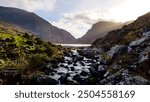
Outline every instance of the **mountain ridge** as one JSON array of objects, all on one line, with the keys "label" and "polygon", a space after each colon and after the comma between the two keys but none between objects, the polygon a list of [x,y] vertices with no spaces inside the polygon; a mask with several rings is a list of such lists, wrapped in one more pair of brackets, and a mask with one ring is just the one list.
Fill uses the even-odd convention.
[{"label": "mountain ridge", "polygon": [[90,43],[94,42],[94,40],[98,39],[96,38],[101,38],[105,36],[106,36],[106,34],[110,31],[114,30],[119,29],[123,26],[131,22],[127,22],[123,23],[119,22],[105,21],[101,21],[99,22],[98,22],[92,25],[91,29],[89,29],[85,35],[78,39],[79,42],[84,43]]},{"label": "mountain ridge", "polygon": [[19,9],[18,8],[4,7],[1,6],[0,9],[0,20],[5,21],[3,22],[11,23],[20,27],[22,27],[22,28],[32,32],[36,35],[40,36],[42,38],[49,41],[59,43],[75,43],[76,41],[76,40],[69,32],[62,29],[60,29],[54,26],[47,21],[40,17],[34,13]]},{"label": "mountain ridge", "polygon": [[148,13],[137,18],[137,20],[136,20],[130,24],[128,25],[123,26],[121,29],[115,30],[108,32],[108,33],[105,37],[96,39],[93,43],[94,46],[107,46],[111,45],[112,46],[119,43],[120,44],[127,44],[131,41],[136,39],[137,38],[141,36],[141,34],[140,36],[141,32],[146,31],[150,29],[150,12],[148,12]]}]

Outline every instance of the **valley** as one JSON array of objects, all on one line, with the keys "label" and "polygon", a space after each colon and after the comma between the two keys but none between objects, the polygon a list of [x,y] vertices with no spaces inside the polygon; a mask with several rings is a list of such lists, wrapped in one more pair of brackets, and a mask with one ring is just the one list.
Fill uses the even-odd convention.
[{"label": "valley", "polygon": [[[149,85],[150,83],[150,17],[150,13],[141,16],[136,20],[132,22],[123,24],[110,22],[100,22],[94,25],[93,26],[82,39],[76,39],[68,32],[62,29],[57,28],[35,14],[22,10],[14,8],[10,8],[0,7],[0,84],[5,85]],[[13,14],[12,18],[10,16]]]}]

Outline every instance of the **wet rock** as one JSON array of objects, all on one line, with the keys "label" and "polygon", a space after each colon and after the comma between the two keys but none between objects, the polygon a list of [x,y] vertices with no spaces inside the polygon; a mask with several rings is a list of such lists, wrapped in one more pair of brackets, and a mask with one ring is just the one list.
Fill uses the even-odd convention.
[{"label": "wet rock", "polygon": [[131,65],[129,69],[132,71],[136,71],[137,69],[137,65]]},{"label": "wet rock", "polygon": [[82,71],[80,74],[81,76],[85,76],[89,75],[88,72],[87,72],[83,70]]},{"label": "wet rock", "polygon": [[50,76],[49,77],[56,80],[60,80],[58,79],[62,76],[60,74],[59,76],[56,72],[54,75]]},{"label": "wet rock", "polygon": [[115,70],[120,70],[121,68],[121,66],[116,64],[114,64],[112,68]]},{"label": "wet rock", "polygon": [[[116,80],[116,78],[119,78],[119,77],[124,70],[124,69],[119,70],[118,72],[116,72],[115,74],[111,75],[100,81],[99,84],[103,85],[108,84],[108,83],[113,84],[114,82],[113,81],[117,81],[118,79]],[[110,83],[111,82],[111,83]]]},{"label": "wet rock", "polygon": [[110,76],[109,75],[109,73],[111,72],[107,71],[104,75],[104,77]]},{"label": "wet rock", "polygon": [[79,64],[80,62],[81,66],[85,66],[84,62],[80,61]]},{"label": "wet rock", "polygon": [[71,71],[75,71],[75,68],[74,67],[70,67]]},{"label": "wet rock", "polygon": [[106,67],[104,65],[100,65],[98,68],[98,72],[106,72]]},{"label": "wet rock", "polygon": [[150,31],[146,32],[145,31],[142,35],[145,37],[150,37]]},{"label": "wet rock", "polygon": [[74,63],[73,66],[78,66],[77,63]]},{"label": "wet rock", "polygon": [[147,60],[149,60],[148,55],[144,56],[142,56],[138,63],[141,63]]},{"label": "wet rock", "polygon": [[60,67],[65,67],[65,65],[64,64],[60,64]]},{"label": "wet rock", "polygon": [[76,57],[77,61],[81,61],[85,58],[83,56],[77,55]]},{"label": "wet rock", "polygon": [[90,67],[89,69],[91,74],[94,75],[97,73],[97,72],[94,67]]},{"label": "wet rock", "polygon": [[62,75],[59,79],[61,84],[67,84],[68,80],[67,81],[67,76],[65,74],[63,77]]},{"label": "wet rock", "polygon": [[92,63],[92,65],[91,66],[97,70],[99,66],[99,64]]},{"label": "wet rock", "polygon": [[72,60],[68,60],[67,64],[68,62],[68,65],[70,65],[74,62]]},{"label": "wet rock", "polygon": [[142,77],[140,76],[134,76],[133,79],[135,84],[138,85],[143,85],[150,84],[150,82]]},{"label": "wet rock", "polygon": [[142,48],[141,52],[139,54],[139,59],[138,63],[141,63],[149,59],[150,46],[149,48],[149,46],[145,48]]},{"label": "wet rock", "polygon": [[70,67],[66,65],[66,66],[63,67],[67,69]]},{"label": "wet rock", "polygon": [[74,85],[78,84],[74,79],[73,81],[72,77],[67,77],[67,82],[68,80],[67,84],[70,85]]},{"label": "wet rock", "polygon": [[74,75],[73,80],[78,81],[82,80],[81,79],[79,74],[75,75],[75,77]]},{"label": "wet rock", "polygon": [[117,55],[120,54],[128,52],[127,51],[127,46],[123,45],[117,45],[113,47],[110,49],[111,50],[107,52],[108,56],[110,56],[112,58]]},{"label": "wet rock", "polygon": [[0,85],[3,85],[4,83],[2,79],[0,79]]},{"label": "wet rock", "polygon": [[72,56],[70,52],[64,52],[64,56],[71,57]]},{"label": "wet rock", "polygon": [[133,41],[129,44],[128,51],[129,52],[134,48],[138,46],[144,42],[144,41],[148,40],[148,37],[143,37],[143,38]]},{"label": "wet rock", "polygon": [[59,74],[67,74],[68,70],[65,68],[58,68],[57,71]]},{"label": "wet rock", "polygon": [[[41,85],[55,85],[59,84],[59,81],[47,76],[37,76],[36,79],[36,83],[34,84]],[[32,83],[32,82],[31,81],[31,83]]]},{"label": "wet rock", "polygon": [[82,70],[88,73],[90,73],[89,69],[85,68],[82,69]]},{"label": "wet rock", "polygon": [[83,48],[85,49],[78,50],[79,54],[86,57],[87,58],[95,58],[96,55],[101,52],[101,49],[95,48]]},{"label": "wet rock", "polygon": [[76,50],[71,50],[71,53],[73,56],[76,55],[74,56],[79,55],[78,51]]},{"label": "wet rock", "polygon": [[50,75],[53,76],[55,75],[55,72],[51,72]]},{"label": "wet rock", "polygon": [[52,63],[52,68],[54,68],[54,69],[59,67],[57,63],[53,64]]}]

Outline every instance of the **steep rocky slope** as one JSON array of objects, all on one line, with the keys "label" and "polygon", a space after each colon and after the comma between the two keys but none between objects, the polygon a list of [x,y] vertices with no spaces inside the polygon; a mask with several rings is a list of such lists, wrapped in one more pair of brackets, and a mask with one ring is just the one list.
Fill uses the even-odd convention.
[{"label": "steep rocky slope", "polygon": [[61,43],[75,43],[76,41],[76,39],[68,32],[62,29],[60,29],[52,25],[48,22],[43,19],[37,15],[31,12],[29,12],[15,8],[1,7],[0,8],[0,20],[6,22],[10,24],[10,23],[18,26],[24,29],[34,33],[36,35],[42,38],[52,42]]},{"label": "steep rocky slope", "polygon": [[[100,84],[117,84],[118,82],[119,81],[115,81],[117,77],[117,80],[122,80],[124,81],[120,81],[119,84],[131,84],[131,83],[135,77],[139,80],[139,82],[137,81],[138,85],[139,84],[145,83],[146,80],[142,78],[147,78],[145,79],[150,80],[150,70],[149,66],[150,60],[150,13],[148,13],[138,18],[137,20],[130,24],[125,26],[121,29],[112,31],[108,33],[105,37],[98,39],[93,43],[93,46],[99,47],[103,49],[103,51],[100,55],[101,57],[105,59],[107,63],[106,66],[109,72],[114,73],[112,76],[109,76],[100,81]],[[118,72],[116,74],[116,71],[120,71]],[[118,77],[120,78],[122,79],[118,79]],[[130,79],[129,77],[130,75]]]},{"label": "steep rocky slope", "polygon": [[144,32],[149,31],[150,27],[150,13],[148,13],[140,17],[132,23],[128,25],[123,26],[123,28],[116,30],[115,30],[108,32],[108,33],[105,37],[97,39],[93,42],[93,45],[98,46],[105,46],[107,47],[112,46],[116,44],[128,44],[132,41],[141,37],[141,34]]}]

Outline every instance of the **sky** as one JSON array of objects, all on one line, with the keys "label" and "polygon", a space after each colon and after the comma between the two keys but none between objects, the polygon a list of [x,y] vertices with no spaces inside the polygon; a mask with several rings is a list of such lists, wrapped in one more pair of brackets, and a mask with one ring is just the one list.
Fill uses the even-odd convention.
[{"label": "sky", "polygon": [[150,0],[0,0],[0,6],[11,7],[13,7],[22,9],[27,10],[27,11],[36,13],[38,15],[48,21],[55,26],[56,26],[61,29],[64,29],[71,33],[74,37],[79,38],[83,36],[91,27],[94,23],[96,23],[100,21],[109,21],[120,22],[124,22],[137,19],[137,17],[138,17],[148,12],[150,12]]}]

